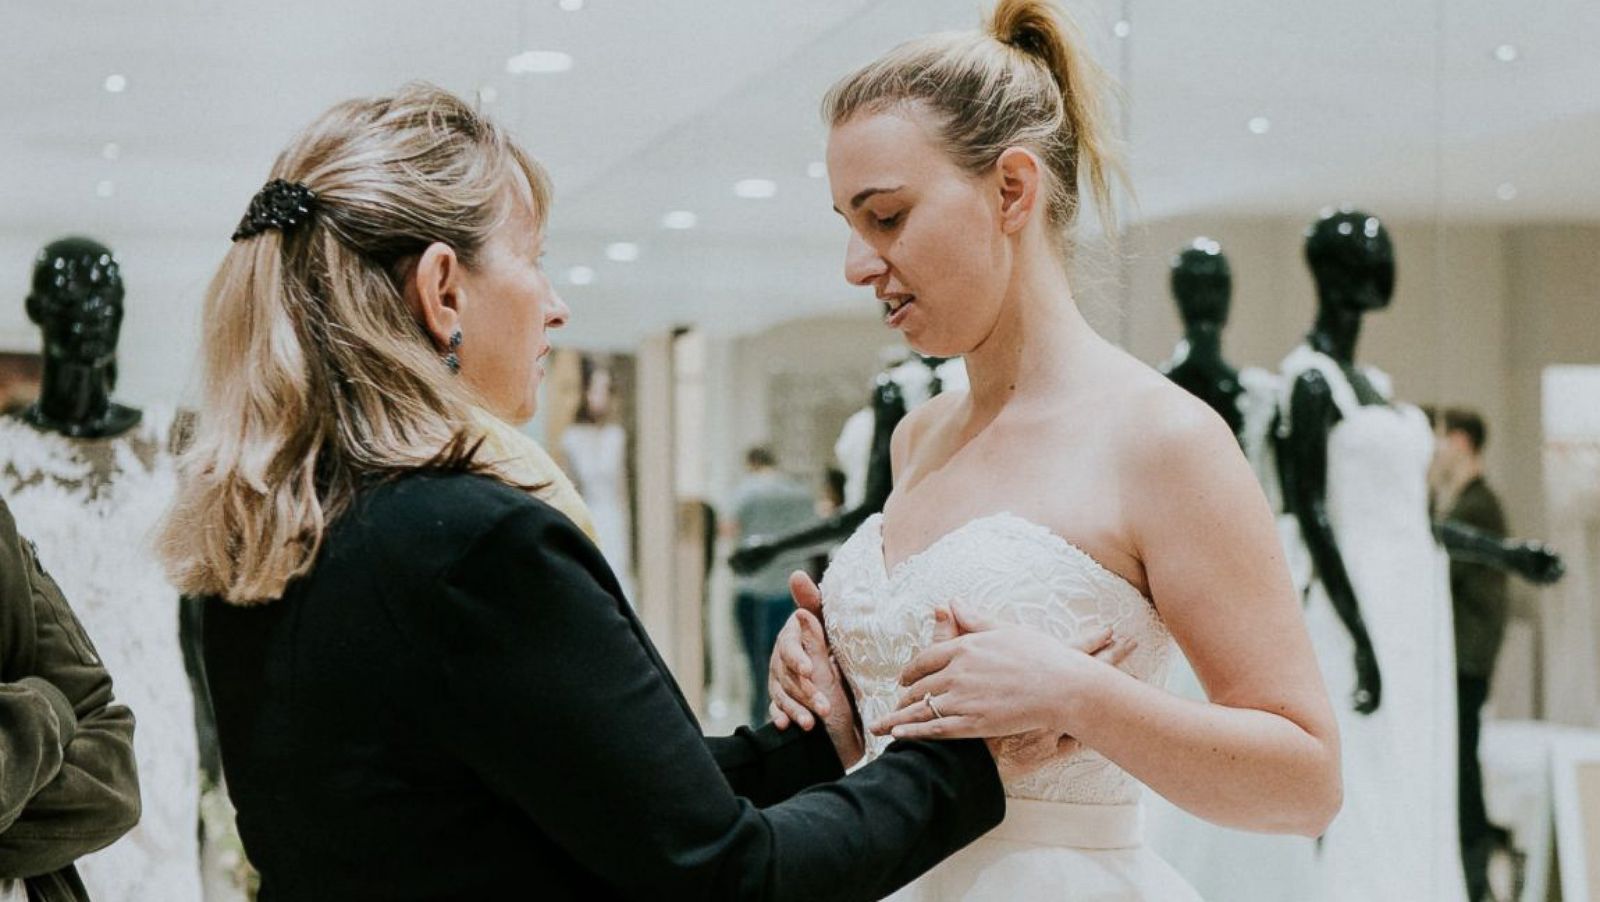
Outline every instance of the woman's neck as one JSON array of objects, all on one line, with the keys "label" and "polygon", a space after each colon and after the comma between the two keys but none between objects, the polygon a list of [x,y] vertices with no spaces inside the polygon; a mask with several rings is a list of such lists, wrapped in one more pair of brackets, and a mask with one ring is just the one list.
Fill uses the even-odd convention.
[{"label": "woman's neck", "polygon": [[1009,287],[994,329],[979,346],[966,355],[971,400],[975,413],[992,415],[1015,398],[1058,393],[1083,349],[1097,337],[1077,308],[1063,265],[1052,259],[1021,270]]}]

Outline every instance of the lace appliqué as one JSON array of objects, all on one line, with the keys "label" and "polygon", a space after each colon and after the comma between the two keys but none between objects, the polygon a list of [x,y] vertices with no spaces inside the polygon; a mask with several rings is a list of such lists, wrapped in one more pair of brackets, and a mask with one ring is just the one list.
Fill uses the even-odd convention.
[{"label": "lace appliqu\u00e9", "polygon": [[110,847],[80,859],[77,865],[93,899],[113,900],[198,900],[201,896],[198,845],[199,768],[192,695],[178,639],[178,593],[167,581],[151,546],[154,529],[175,494],[176,474],[170,443],[174,418],[171,410],[146,410],[141,424],[125,435],[103,439],[71,439],[37,430],[19,420],[0,417],[0,486],[23,534],[36,544],[40,561],[59,584],[112,675],[117,702],[134,710],[137,721],[134,742],[142,795],[140,824]]},{"label": "lace appliqu\u00e9", "polygon": [[[1148,600],[1130,584],[1045,527],[1009,513],[975,518],[887,573],[882,558],[881,514],[868,519],[837,553],[821,586],[832,648],[854,690],[865,723],[887,714],[896,706],[899,674],[917,653],[932,643],[933,609],[957,598],[984,616],[1029,627],[1065,642],[1106,625],[1139,644],[1121,668],[1143,681],[1163,685],[1172,649],[1169,632]],[[1010,797],[1087,804],[1124,804],[1138,801],[1142,785],[1099,753],[1083,748],[1005,786]],[[868,760],[882,754],[890,738],[868,736]],[[1012,754],[1031,754],[1024,747]]]}]

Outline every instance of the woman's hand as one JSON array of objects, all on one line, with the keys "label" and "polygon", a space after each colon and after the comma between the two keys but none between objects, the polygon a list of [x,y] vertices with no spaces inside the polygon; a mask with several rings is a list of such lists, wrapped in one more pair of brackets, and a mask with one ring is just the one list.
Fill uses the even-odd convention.
[{"label": "woman's hand", "polygon": [[864,753],[864,743],[848,687],[829,651],[826,633],[821,620],[821,596],[817,586],[806,574],[797,571],[790,576],[789,588],[798,608],[780,632],[769,666],[769,714],[778,729],[787,729],[792,722],[809,731],[820,718],[841,760],[846,767],[853,765]]},{"label": "woman's hand", "polygon": [[870,727],[876,735],[891,734],[897,739],[1006,738],[1003,747],[991,742],[991,748],[1013,757],[1046,759],[1075,749],[1070,723],[1076,700],[1135,649],[1132,638],[1118,639],[1106,628],[1065,643],[1034,630],[991,623],[952,605],[952,611],[936,611],[936,636],[956,634],[933,644],[914,659],[900,677],[904,690],[898,709]]}]

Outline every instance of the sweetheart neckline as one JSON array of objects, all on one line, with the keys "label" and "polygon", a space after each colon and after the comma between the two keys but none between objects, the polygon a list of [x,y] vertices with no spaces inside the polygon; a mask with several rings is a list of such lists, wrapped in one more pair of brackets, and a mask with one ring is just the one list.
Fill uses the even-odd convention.
[{"label": "sweetheart neckline", "polygon": [[898,562],[892,568],[887,564],[883,535],[884,515],[880,512],[873,515],[868,522],[873,522],[876,533],[877,552],[874,556],[880,573],[888,583],[896,583],[911,565],[928,556],[946,542],[982,523],[992,521],[1013,521],[1048,538],[1096,571],[1110,578],[1153,606],[1151,598],[1125,577],[1106,566],[1088,552],[1043,524],[1009,511],[999,511],[973,517],[938,536],[928,545]]}]

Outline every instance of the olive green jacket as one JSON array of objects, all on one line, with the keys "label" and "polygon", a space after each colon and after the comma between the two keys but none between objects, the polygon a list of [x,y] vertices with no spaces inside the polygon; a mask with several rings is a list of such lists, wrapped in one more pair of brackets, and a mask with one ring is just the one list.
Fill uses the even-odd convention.
[{"label": "olive green jacket", "polygon": [[[1507,577],[1504,571],[1483,564],[1453,561],[1450,566],[1458,674],[1490,679],[1504,636],[1509,608]],[[1504,537],[1507,532],[1505,518],[1498,500],[1482,478],[1477,478],[1463,488],[1448,514],[1448,518],[1497,537]]]},{"label": "olive green jacket", "polygon": [[71,864],[81,856],[109,845],[137,823],[141,810],[133,746],[134,717],[126,707],[113,704],[112,683],[93,646],[53,580],[40,565],[30,544],[21,538],[9,509],[0,501],[0,879],[24,878],[31,902],[88,899]]}]

